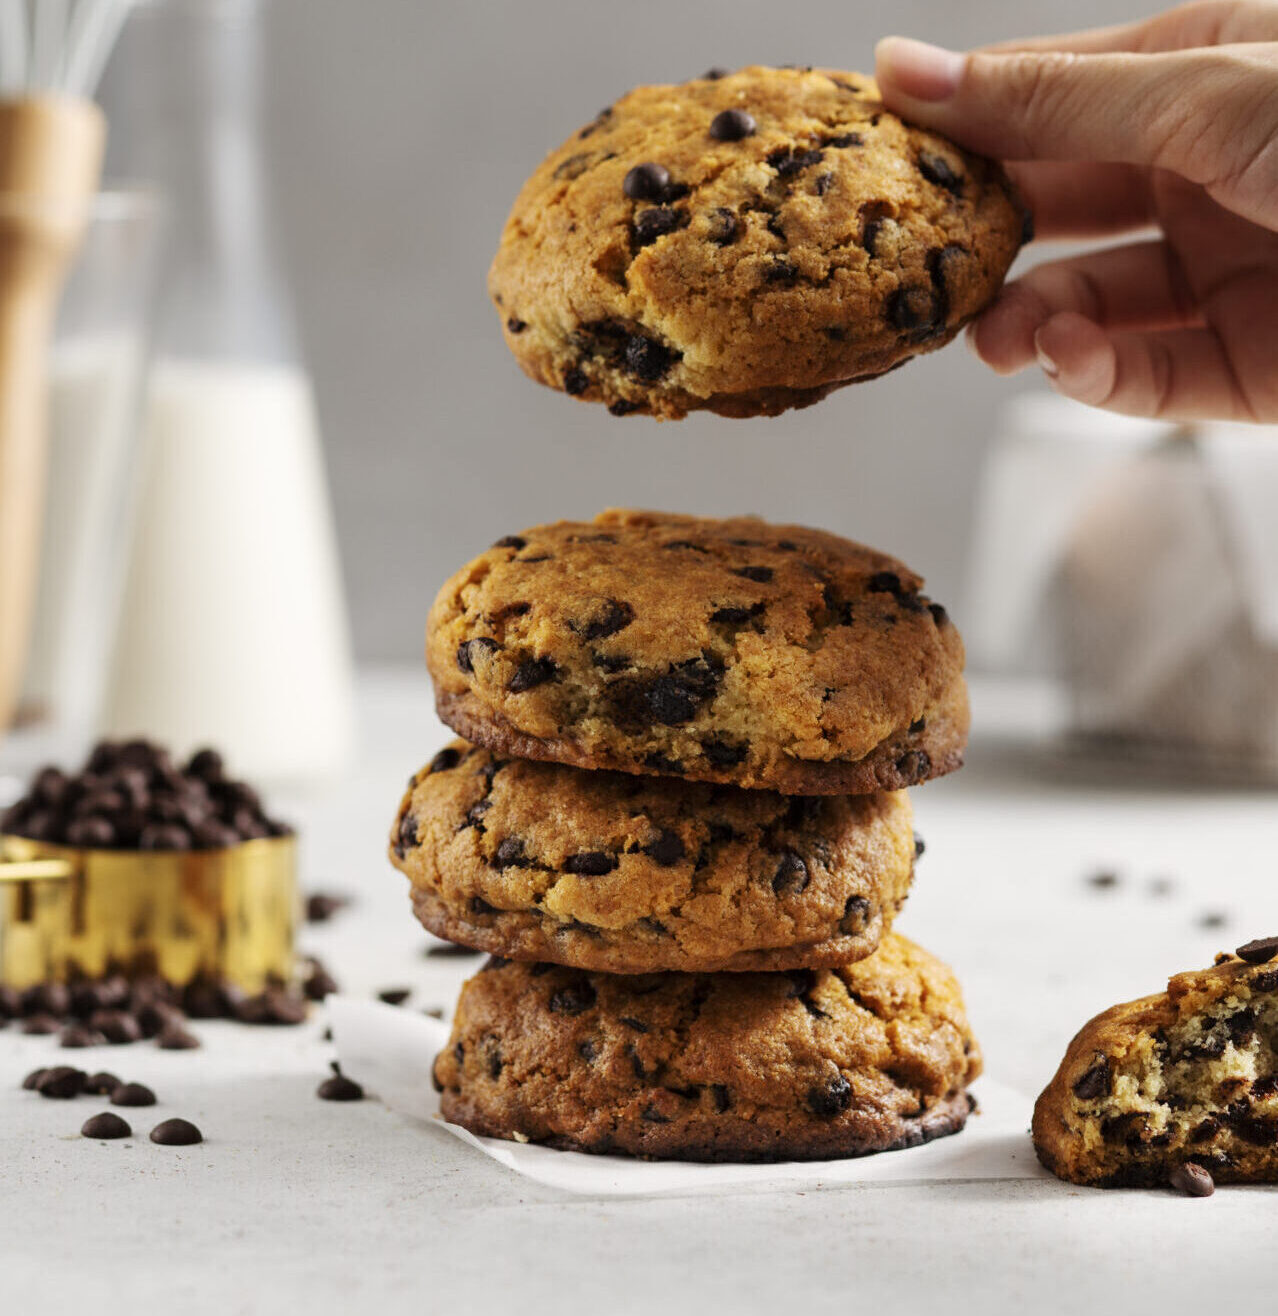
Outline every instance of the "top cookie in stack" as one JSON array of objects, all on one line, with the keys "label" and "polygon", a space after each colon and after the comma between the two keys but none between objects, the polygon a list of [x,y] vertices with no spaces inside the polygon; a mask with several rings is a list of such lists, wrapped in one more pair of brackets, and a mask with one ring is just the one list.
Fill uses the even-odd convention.
[{"label": "top cookie in stack", "polygon": [[921,594],[922,579],[893,558],[825,532],[746,518],[719,520],[613,509],[588,522],[558,522],[502,539],[446,582],[429,616],[427,656],[441,718],[465,738],[503,755],[805,795],[863,794],[915,785],[960,766],[968,724],[962,641],[942,607]]}]

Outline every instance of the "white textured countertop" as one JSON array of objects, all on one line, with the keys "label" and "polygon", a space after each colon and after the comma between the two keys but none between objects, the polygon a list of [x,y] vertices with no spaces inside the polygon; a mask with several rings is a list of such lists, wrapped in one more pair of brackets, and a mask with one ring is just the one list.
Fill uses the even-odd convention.
[{"label": "white textured countertop", "polygon": [[[401,1118],[372,1101],[342,1106],[313,1097],[330,1053],[318,1021],[302,1030],[194,1024],[206,1042],[200,1052],[161,1052],[149,1045],[66,1053],[53,1040],[0,1031],[0,1310],[30,1316],[48,1313],[367,1313],[643,1311],[960,1311],[1071,1312],[1120,1304],[1139,1313],[1192,1311],[1274,1294],[1277,1188],[1222,1188],[1210,1199],[1076,1189],[1050,1179],[855,1186],[813,1191],[755,1191],[722,1197],[600,1201],[567,1196],[516,1177],[442,1132]],[[964,773],[914,792],[918,826],[928,845],[901,928],[957,967],[991,1074],[1033,1096],[1050,1077],[1073,1030],[1103,1006],[1160,988],[1170,971],[1209,963],[1214,951],[1278,929],[1278,813],[1273,792],[1145,788],[1107,772],[1102,783],[997,751],[988,734],[1009,710],[1004,693],[977,688],[978,735]],[[321,956],[349,994],[411,984],[413,1006],[448,1005],[473,961],[422,957],[427,938],[410,916],[402,882],[383,860],[383,841],[405,780],[442,742],[424,673],[382,671],[363,678],[361,758],[344,786],[291,812],[303,823],[305,885],[352,893],[358,903],[326,925],[305,928],[302,947]],[[162,1105],[123,1112],[141,1136],[110,1145],[80,1139],[78,1127],[102,1102],[44,1100],[17,1087],[28,1069],[64,1061],[152,1084]],[[154,1122],[177,1114],[195,1120],[208,1140],[196,1148],[157,1148],[144,1136]],[[1085,878],[1102,867],[1120,875],[1117,887],[1098,891]],[[1219,931],[1198,925],[1212,911],[1229,919]]]}]

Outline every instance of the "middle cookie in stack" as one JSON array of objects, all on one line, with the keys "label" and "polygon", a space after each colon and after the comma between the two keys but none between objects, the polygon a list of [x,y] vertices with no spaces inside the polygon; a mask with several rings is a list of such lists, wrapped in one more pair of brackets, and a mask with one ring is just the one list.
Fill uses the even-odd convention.
[{"label": "middle cookie in stack", "polygon": [[721,521],[615,511],[588,523],[559,523],[506,538],[447,582],[431,614],[428,656],[441,716],[469,739],[445,747],[411,783],[392,836],[392,860],[411,879],[415,912],[435,934],[531,968],[483,974],[465,987],[450,1047],[435,1065],[445,1116],[478,1132],[579,1148],[696,1159],[763,1159],[866,1154],[961,1129],[979,1060],[952,974],[923,951],[888,933],[910,885],[916,849],[905,786],[959,766],[967,726],[961,642],[943,610],[920,594],[921,582],[893,559],[824,533],[745,519]]}]

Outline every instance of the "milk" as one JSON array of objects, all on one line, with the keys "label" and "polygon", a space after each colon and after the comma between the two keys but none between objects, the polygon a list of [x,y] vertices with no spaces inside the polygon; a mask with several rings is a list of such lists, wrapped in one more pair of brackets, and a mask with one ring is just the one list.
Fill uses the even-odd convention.
[{"label": "milk", "polygon": [[351,662],[338,565],[310,386],[305,374],[294,367],[161,358],[153,368],[144,428],[146,466],[101,730],[109,736],[153,736],[181,755],[205,743],[220,748],[235,774],[269,783],[314,781],[332,776],[342,767],[351,736]]},{"label": "milk", "polygon": [[135,389],[144,351],[138,336],[122,333],[71,339],[58,343],[50,360],[47,480],[36,611],[21,703],[31,712],[51,717],[59,726],[83,729],[91,719],[100,696],[114,610],[118,600],[123,545],[133,470]]}]

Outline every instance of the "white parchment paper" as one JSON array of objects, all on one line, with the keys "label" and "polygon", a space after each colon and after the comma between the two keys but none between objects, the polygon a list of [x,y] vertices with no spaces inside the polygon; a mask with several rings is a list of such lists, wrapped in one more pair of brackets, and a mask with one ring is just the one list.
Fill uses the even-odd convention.
[{"label": "white parchment paper", "polygon": [[1029,1098],[987,1077],[972,1088],[980,1106],[962,1133],[913,1148],[858,1159],[770,1164],[701,1164],[589,1155],[476,1136],[441,1119],[431,1076],[433,1058],[448,1041],[449,1024],[398,1007],[333,995],[326,1001],[341,1069],[389,1107],[415,1119],[436,1121],[450,1133],[518,1174],[565,1191],[598,1196],[689,1195],[760,1186],[794,1187],[860,1183],[897,1183],[939,1180],[1016,1179],[1043,1177],[1027,1133],[1032,1106]]}]

